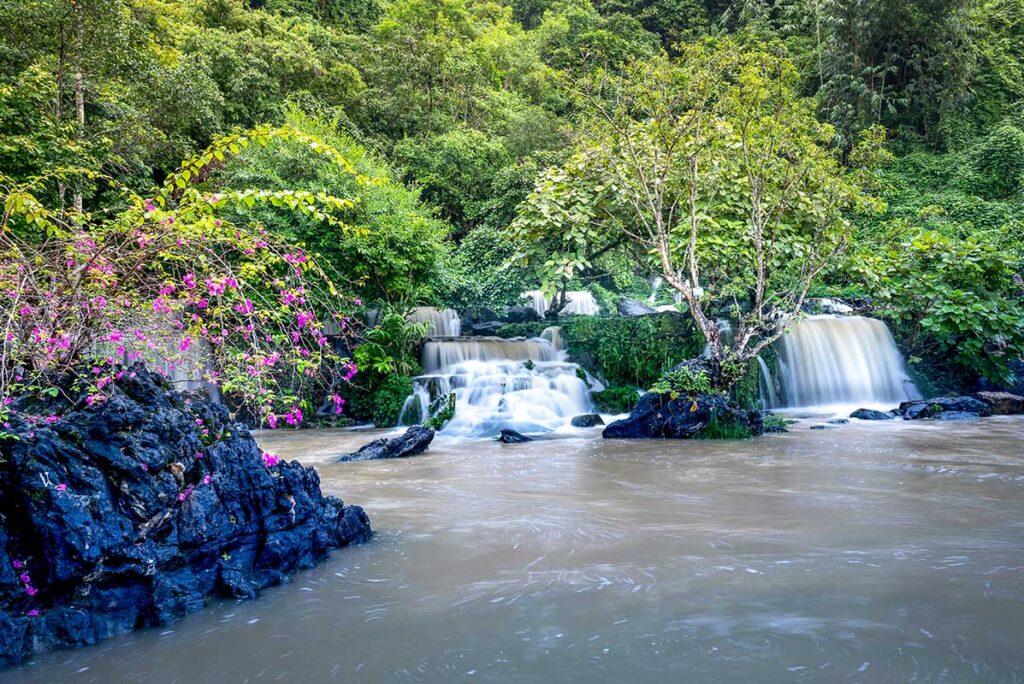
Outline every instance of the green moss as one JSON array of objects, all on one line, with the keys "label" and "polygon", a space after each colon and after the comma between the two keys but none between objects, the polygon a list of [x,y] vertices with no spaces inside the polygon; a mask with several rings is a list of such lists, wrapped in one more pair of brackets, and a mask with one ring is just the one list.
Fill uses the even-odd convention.
[{"label": "green moss", "polygon": [[536,322],[510,323],[503,326],[497,330],[495,334],[499,337],[507,339],[518,337],[532,338],[540,336],[541,332],[553,323],[538,321]]},{"label": "green moss", "polygon": [[456,398],[454,393],[449,393],[444,400],[444,407],[433,416],[426,420],[424,424],[436,430],[441,430],[447,422],[454,418],[456,407]]}]

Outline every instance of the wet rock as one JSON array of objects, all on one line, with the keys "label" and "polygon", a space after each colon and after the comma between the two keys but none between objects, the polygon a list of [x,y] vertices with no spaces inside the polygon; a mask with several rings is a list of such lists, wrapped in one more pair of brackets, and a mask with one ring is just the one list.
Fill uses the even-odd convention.
[{"label": "wet rock", "polygon": [[514,305],[509,307],[504,317],[508,322],[512,323],[535,322],[543,320],[536,310],[530,307],[519,305]]},{"label": "wet rock", "polygon": [[18,438],[0,441],[0,664],[14,664],[36,652],[91,643],[140,627],[166,625],[203,606],[213,596],[252,597],[262,588],[285,581],[290,573],[313,566],[334,548],[370,538],[369,520],[362,509],[322,495],[317,472],[296,462],[265,464],[261,451],[246,428],[230,421],[225,407],[192,399],[170,390],[164,379],[136,365],[112,386],[110,398],[92,407],[64,406],[53,419],[43,420],[44,413],[13,410],[6,429]]},{"label": "wet rock", "polygon": [[813,425],[808,429],[815,430],[820,430],[835,429],[829,425],[825,425],[819,424],[817,425]]},{"label": "wet rock", "polygon": [[470,329],[471,336],[495,336],[497,333],[505,324],[504,322],[497,320],[493,320],[491,321],[483,322],[474,324]]},{"label": "wet rock", "polygon": [[602,433],[604,438],[670,438],[685,439],[697,436],[704,432],[713,421],[722,429],[737,428],[758,436],[764,431],[762,413],[755,411],[748,412],[731,407],[722,395],[698,395],[693,398],[681,395],[674,400],[667,394],[648,392],[641,398],[628,417],[609,424]]},{"label": "wet rock", "polygon": [[498,439],[499,442],[511,444],[516,443],[523,443],[533,441],[533,438],[522,434],[514,430],[508,429],[502,429]]},{"label": "wet rock", "polygon": [[890,420],[895,418],[896,416],[889,412],[885,412],[866,408],[860,408],[851,413],[850,417],[862,420]]},{"label": "wet rock", "polygon": [[380,438],[365,445],[356,452],[341,455],[337,460],[341,462],[385,459],[411,457],[423,453],[431,443],[435,435],[434,429],[423,426],[412,426],[403,435],[393,438]]},{"label": "wet rock", "polygon": [[899,411],[905,419],[918,419],[930,417],[940,412],[948,411],[976,413],[980,416],[992,416],[992,408],[981,400],[968,396],[958,397],[938,397],[926,400],[918,400],[900,403]]},{"label": "wet rock", "polygon": [[630,317],[637,317],[657,313],[657,310],[635,299],[623,299],[618,302],[617,307],[618,313],[623,316]]},{"label": "wet rock", "polygon": [[825,421],[829,424],[835,425],[848,424],[849,420],[845,418],[838,418]]},{"label": "wet rock", "polygon": [[979,414],[973,412],[959,411],[941,411],[931,416],[932,419],[940,421],[947,421],[952,422],[957,421],[975,421],[979,420]]},{"label": "wet rock", "polygon": [[1006,392],[983,391],[974,394],[974,398],[987,404],[991,409],[993,415],[1013,415],[1024,414],[1024,396],[1017,395]]},{"label": "wet rock", "polygon": [[571,421],[572,426],[580,428],[587,428],[605,424],[600,415],[593,413],[589,414],[585,414],[574,417]]}]

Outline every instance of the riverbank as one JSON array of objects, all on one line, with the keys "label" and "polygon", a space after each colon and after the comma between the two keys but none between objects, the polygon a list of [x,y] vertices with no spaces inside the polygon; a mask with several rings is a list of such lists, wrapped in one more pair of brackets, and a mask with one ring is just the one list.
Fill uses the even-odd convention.
[{"label": "riverbank", "polygon": [[601,441],[599,430],[570,432],[518,446],[438,436],[424,455],[409,459],[333,464],[334,454],[354,450],[377,434],[344,430],[265,434],[264,447],[317,466],[325,494],[344,494],[373,512],[375,542],[347,550],[251,603],[220,602],[166,630],[147,630],[112,639],[101,646],[39,657],[34,665],[0,674],[2,684],[62,681],[103,682],[127,680],[214,682],[275,680],[367,682],[536,681],[653,683],[682,672],[702,681],[790,682],[795,679],[868,681],[1003,680],[1024,676],[1018,636],[1024,629],[1024,417],[996,417],[968,425],[914,421],[852,422],[823,430],[809,430],[823,418],[803,419],[787,433],[741,442]]}]

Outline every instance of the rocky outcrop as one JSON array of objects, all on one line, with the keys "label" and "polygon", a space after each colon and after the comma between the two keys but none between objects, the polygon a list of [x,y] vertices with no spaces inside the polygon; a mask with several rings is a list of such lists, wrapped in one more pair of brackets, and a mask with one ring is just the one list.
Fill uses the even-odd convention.
[{"label": "rocky outcrop", "polygon": [[510,323],[537,322],[544,320],[533,307],[518,305],[508,306],[507,312],[503,318]]},{"label": "rocky outcrop", "polygon": [[977,399],[983,402],[989,406],[993,415],[1013,415],[1024,414],[1024,396],[1017,395],[1006,392],[983,391],[972,395]]},{"label": "rocky outcrop", "polygon": [[621,299],[616,306],[619,314],[626,317],[637,317],[657,313],[657,310],[640,301],[633,299]]},{"label": "rocky outcrop", "polygon": [[896,417],[892,412],[886,412],[864,408],[860,408],[851,413],[849,417],[864,420],[890,420]]},{"label": "rocky outcrop", "polygon": [[322,495],[315,470],[263,454],[245,427],[231,422],[225,407],[191,399],[169,389],[161,377],[137,365],[111,386],[109,398],[93,406],[25,397],[16,402],[5,429],[11,437],[0,441],[0,663],[16,663],[35,652],[90,643],[143,626],[165,625],[205,605],[212,596],[252,597],[262,588],[285,581],[290,573],[313,566],[334,548],[370,538],[370,524],[362,509]]},{"label": "rocky outcrop", "polygon": [[941,411],[931,416],[932,419],[940,421],[950,422],[976,421],[980,419],[979,414],[973,412],[959,411]]},{"label": "rocky outcrop", "polygon": [[641,398],[628,417],[609,424],[603,431],[603,438],[667,438],[686,439],[701,435],[712,425],[725,431],[732,429],[751,435],[760,435],[763,431],[762,415],[755,411],[749,412],[731,407],[722,395],[699,395],[692,397],[681,395],[674,399],[668,394],[649,392]]},{"label": "rocky outcrop", "polygon": [[901,403],[898,410],[904,418],[909,420],[927,418],[946,411],[975,413],[983,417],[992,415],[992,408],[984,402],[969,396],[962,396],[958,397],[938,397],[926,400],[915,400]]},{"label": "rocky outcrop", "polygon": [[576,416],[571,419],[571,426],[579,428],[586,428],[593,427],[605,424],[600,415],[593,413]]},{"label": "rocky outcrop", "polygon": [[523,443],[533,441],[533,438],[522,434],[514,430],[508,429],[502,429],[498,438],[497,441],[510,444],[519,443]]},{"label": "rocky outcrop", "polygon": [[431,443],[435,435],[434,429],[423,426],[412,426],[402,435],[391,439],[380,438],[365,445],[356,452],[341,455],[337,460],[341,462],[411,457],[423,453]]}]

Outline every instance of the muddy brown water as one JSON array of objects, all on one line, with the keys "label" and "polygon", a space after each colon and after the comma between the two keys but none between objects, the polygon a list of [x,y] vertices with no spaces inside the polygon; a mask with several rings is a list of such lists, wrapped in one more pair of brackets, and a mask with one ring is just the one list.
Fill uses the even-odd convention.
[{"label": "muddy brown water", "polygon": [[807,419],[785,434],[743,442],[601,441],[598,431],[572,431],[520,445],[438,438],[428,453],[415,459],[332,464],[331,457],[367,442],[371,434],[339,431],[278,433],[266,439],[266,447],[318,467],[326,491],[366,507],[377,533],[372,543],[338,551],[325,563],[250,602],[220,601],[172,626],[116,637],[97,646],[39,656],[30,664],[0,673],[0,682],[188,682],[616,682],[1015,682],[1024,679],[1024,418],[992,418],[975,424],[857,423],[810,431]]}]

